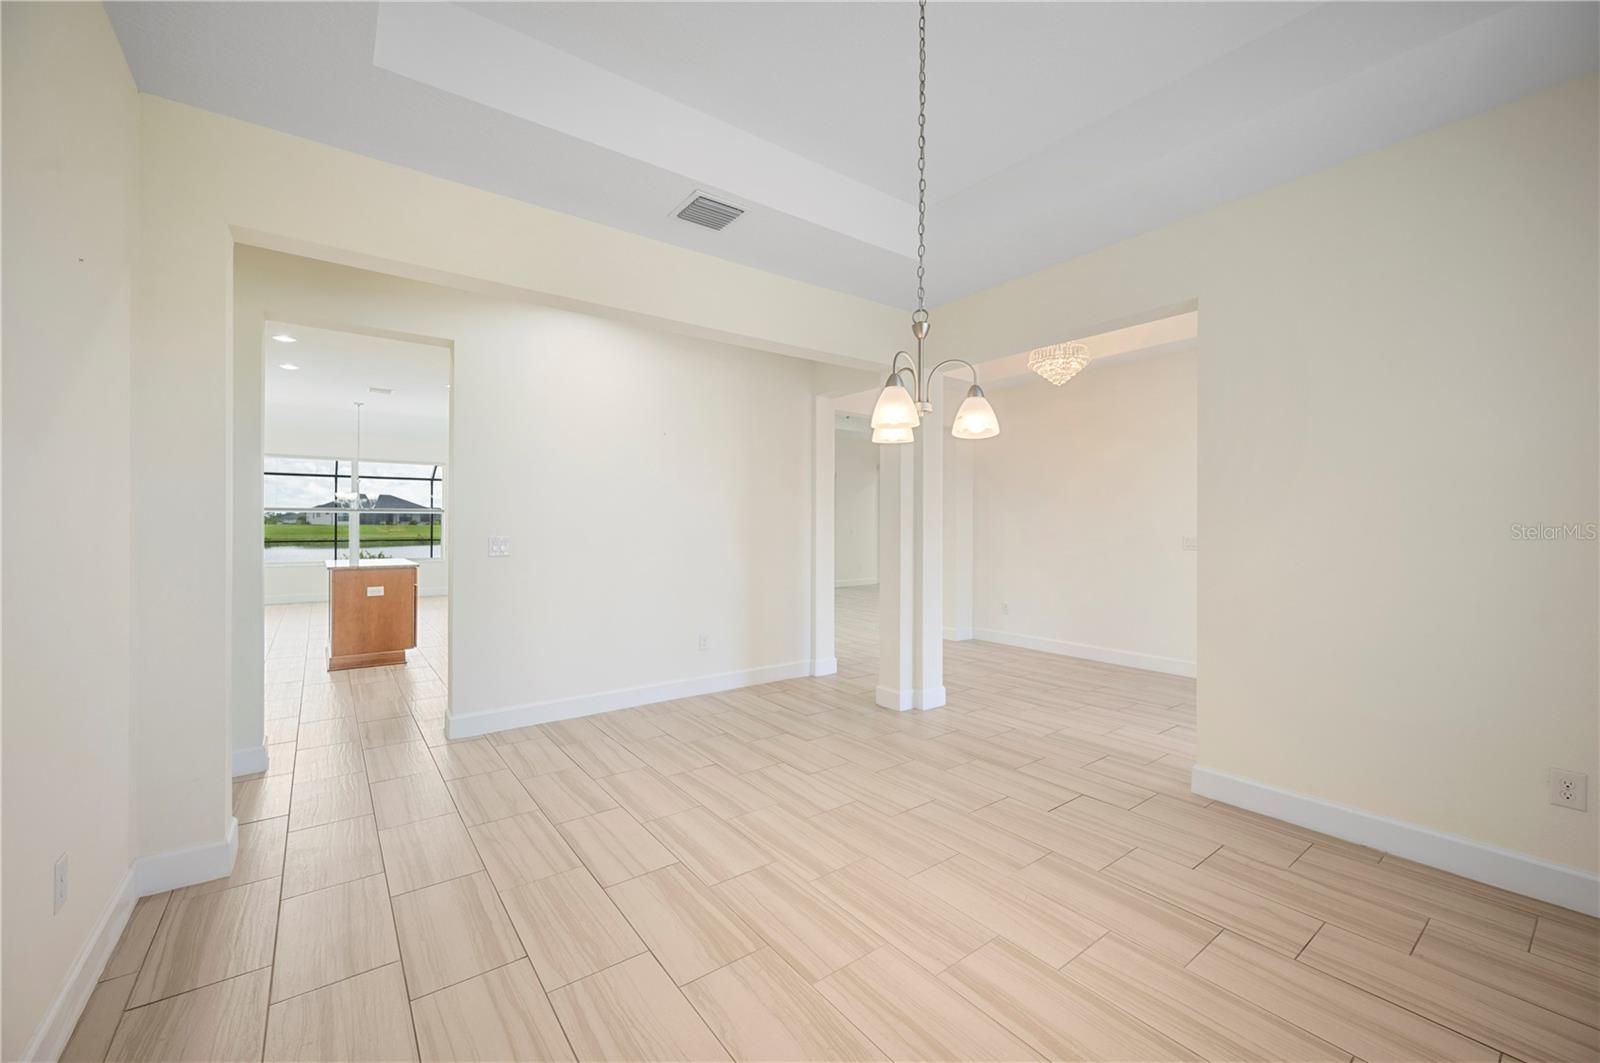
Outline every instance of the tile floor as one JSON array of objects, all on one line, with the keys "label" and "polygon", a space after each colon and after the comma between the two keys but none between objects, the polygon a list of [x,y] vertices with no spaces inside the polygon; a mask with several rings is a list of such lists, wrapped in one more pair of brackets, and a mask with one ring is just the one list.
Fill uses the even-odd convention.
[{"label": "tile floor", "polygon": [[269,609],[267,650],[269,774],[235,784],[241,852],[230,878],[142,899],[69,1045],[66,1059],[1002,1059],[1593,1060],[1600,1052],[1600,925],[1595,920],[1195,797],[1186,783],[1195,734],[1193,681],[980,643],[947,644],[948,707],[927,715],[874,709],[874,590],[840,592],[840,672],[446,744],[444,600],[423,600],[421,644],[406,667],[329,675],[322,667],[326,614],[311,605]]}]

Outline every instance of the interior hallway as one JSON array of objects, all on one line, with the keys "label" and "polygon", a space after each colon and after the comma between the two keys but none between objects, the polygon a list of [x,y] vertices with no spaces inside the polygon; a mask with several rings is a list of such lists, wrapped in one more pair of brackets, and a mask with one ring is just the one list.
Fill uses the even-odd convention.
[{"label": "interior hallway", "polygon": [[1194,681],[978,642],[947,643],[948,707],[921,715],[874,708],[875,587],[838,592],[838,673],[444,743],[445,600],[422,599],[422,643],[406,667],[326,674],[322,606],[269,607],[267,654],[271,774],[235,784],[241,851],[231,878],[142,900],[68,1048],[66,1059],[912,1059],[1498,1059],[1586,1059],[1596,1055],[1600,934],[1596,920],[1195,797],[1187,787],[1194,737]]}]

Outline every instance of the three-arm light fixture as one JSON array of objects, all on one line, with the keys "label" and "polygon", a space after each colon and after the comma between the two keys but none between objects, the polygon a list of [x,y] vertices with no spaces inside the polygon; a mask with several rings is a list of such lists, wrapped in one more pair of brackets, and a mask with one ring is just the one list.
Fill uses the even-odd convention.
[{"label": "three-arm light fixture", "polygon": [[923,415],[932,412],[932,390],[936,376],[949,365],[964,365],[972,374],[973,382],[953,421],[952,436],[961,439],[985,439],[999,434],[999,422],[978,381],[977,367],[962,359],[946,359],[924,374],[922,370],[922,345],[930,330],[929,314],[924,305],[926,209],[926,0],[919,0],[919,79],[918,150],[918,228],[916,309],[911,317],[916,349],[915,356],[904,350],[896,352],[889,375],[875,405],[871,420],[873,443],[895,444],[912,442]]}]

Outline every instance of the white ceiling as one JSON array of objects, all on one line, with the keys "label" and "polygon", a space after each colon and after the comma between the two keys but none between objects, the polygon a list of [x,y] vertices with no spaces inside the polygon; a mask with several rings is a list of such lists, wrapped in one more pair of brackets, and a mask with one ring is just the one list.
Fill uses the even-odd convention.
[{"label": "white ceiling", "polygon": [[[566,3],[534,4],[118,3],[108,7],[140,89],[707,253],[900,306],[912,296],[916,8],[905,3]],[[1596,69],[1600,24],[1595,3],[934,3],[929,14],[929,300],[935,305]],[[697,189],[728,199],[749,212],[719,234],[670,216]]]},{"label": "white ceiling", "polygon": [[[266,377],[265,400],[269,419],[277,412],[326,415],[341,426],[354,423],[354,402],[364,402],[363,419],[371,422],[384,418],[422,418],[447,421],[449,408],[450,359],[446,348],[417,342],[269,321],[264,331],[263,350]],[[276,341],[271,337],[282,334],[295,337],[293,344]],[[388,396],[371,392],[372,387],[392,389]],[[283,369],[284,364],[297,366],[296,370]]]}]

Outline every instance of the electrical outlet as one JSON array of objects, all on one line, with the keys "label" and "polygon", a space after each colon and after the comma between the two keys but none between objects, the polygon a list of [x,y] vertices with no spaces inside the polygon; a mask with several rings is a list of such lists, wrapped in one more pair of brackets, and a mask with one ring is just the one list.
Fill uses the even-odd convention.
[{"label": "electrical outlet", "polygon": [[53,869],[53,913],[59,913],[66,903],[68,898],[68,854],[61,854],[55,862]]},{"label": "electrical outlet", "polygon": [[1001,609],[1002,615],[1009,615],[1009,602],[1001,602]]},{"label": "electrical outlet", "polygon": [[709,650],[709,636],[703,633],[698,636],[698,650],[704,652]]},{"label": "electrical outlet", "polygon": [[1198,551],[1197,537],[1193,536],[1183,536],[1181,540],[1181,544],[1183,551]]},{"label": "electrical outlet", "polygon": [[1580,772],[1552,767],[1549,771],[1549,802],[1553,805],[1583,811],[1587,809],[1587,775]]},{"label": "electrical outlet", "polygon": [[488,556],[492,558],[499,557],[509,557],[511,553],[511,541],[509,536],[489,536],[488,541]]}]

